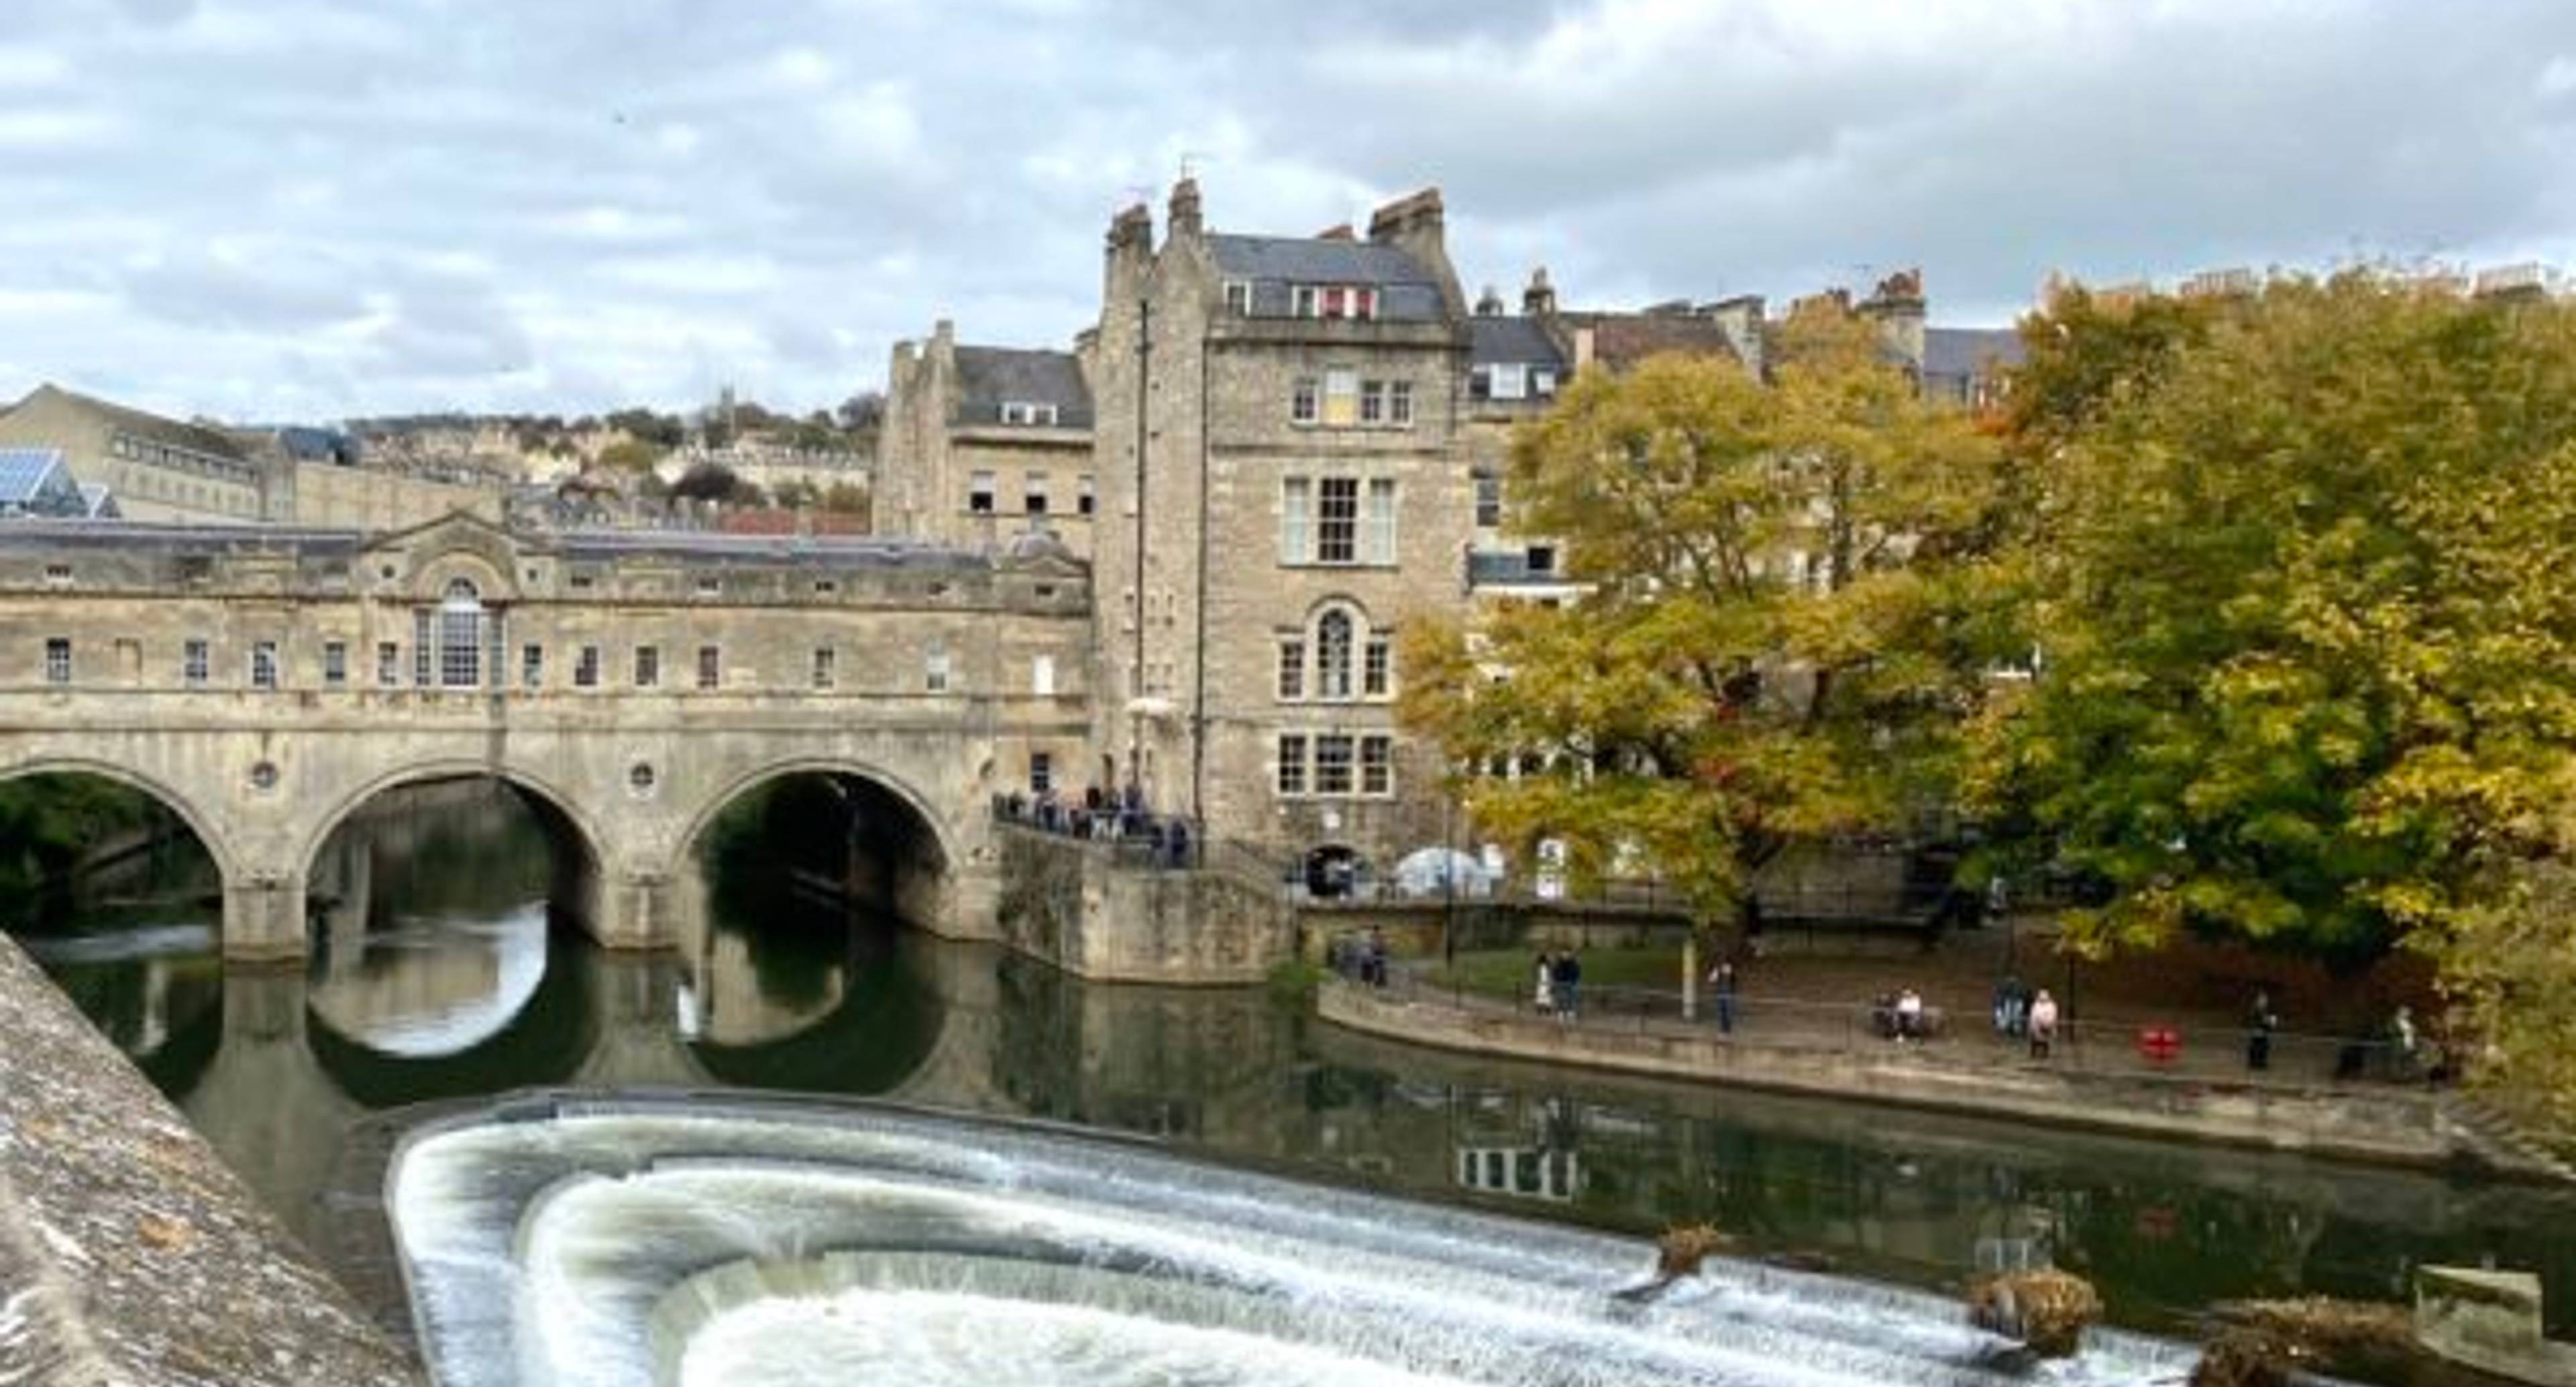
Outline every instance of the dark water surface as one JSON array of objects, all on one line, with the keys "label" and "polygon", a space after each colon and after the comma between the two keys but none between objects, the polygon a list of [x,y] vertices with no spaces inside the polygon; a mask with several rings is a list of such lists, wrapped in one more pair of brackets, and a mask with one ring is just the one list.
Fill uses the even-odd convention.
[{"label": "dark water surface", "polygon": [[[361,818],[324,853],[314,955],[302,970],[226,970],[215,957],[214,908],[189,901],[88,908],[23,940],[74,998],[149,1074],[291,1225],[309,1235],[334,1214],[319,1198],[350,1122],[388,1106],[537,1085],[748,1087],[862,1095],[1155,1134],[1197,1153],[1644,1234],[1702,1218],[1744,1236],[1755,1251],[1817,1257],[1853,1274],[1948,1287],[1983,1269],[2052,1261],[2096,1279],[2120,1322],[2169,1330],[2217,1299],[2302,1293],[2402,1299],[2419,1262],[2485,1263],[2540,1270],[2554,1291],[2576,1285],[2576,1197],[2560,1191],[1578,1072],[1429,1052],[1332,1030],[1264,989],[1190,990],[1089,985],[993,949],[944,943],[788,890],[784,874],[739,857],[719,862],[709,935],[683,954],[642,958],[601,954],[547,906],[557,863],[542,831],[504,797],[429,793]],[[2575,1319],[2562,1297],[2551,1309],[2560,1333]]]}]

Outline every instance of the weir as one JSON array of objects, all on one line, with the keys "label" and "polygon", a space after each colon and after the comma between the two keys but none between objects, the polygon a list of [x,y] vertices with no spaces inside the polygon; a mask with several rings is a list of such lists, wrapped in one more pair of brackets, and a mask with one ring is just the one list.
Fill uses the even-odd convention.
[{"label": "weir", "polygon": [[[1599,1384],[1907,1383],[2002,1387],[2025,1377],[2012,1346],[1965,1324],[1954,1301],[1747,1263],[1717,1263],[1644,1307],[1612,1296],[1651,1269],[1652,1250],[1637,1241],[1207,1167],[1124,1141],[866,1106],[563,1099],[508,1104],[420,1129],[396,1155],[391,1184],[395,1226],[430,1364],[455,1387],[518,1387],[555,1375],[596,1385],[832,1382],[856,1358],[910,1381],[1131,1382],[1139,1363],[1189,1382]],[[2050,1380],[2065,1385],[2178,1381],[2194,1355],[2178,1344],[2102,1331]]]}]

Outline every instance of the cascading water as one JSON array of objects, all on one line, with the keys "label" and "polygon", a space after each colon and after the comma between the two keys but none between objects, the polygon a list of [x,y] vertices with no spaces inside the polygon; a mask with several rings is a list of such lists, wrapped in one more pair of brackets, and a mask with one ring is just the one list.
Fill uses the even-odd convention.
[{"label": "cascading water", "polygon": [[524,1103],[417,1131],[392,1167],[390,1202],[426,1357],[447,1387],[758,1387],[832,1383],[1385,1385],[1424,1382],[1519,1384],[2139,1384],[2180,1380],[2192,1356],[2178,1345],[2098,1330],[2077,1359],[2034,1366],[1934,1296],[1719,1260],[1643,1303],[1610,1294],[1643,1278],[1652,1255],[1632,1241],[1207,1167],[1108,1139],[880,1109],[639,1099]]}]

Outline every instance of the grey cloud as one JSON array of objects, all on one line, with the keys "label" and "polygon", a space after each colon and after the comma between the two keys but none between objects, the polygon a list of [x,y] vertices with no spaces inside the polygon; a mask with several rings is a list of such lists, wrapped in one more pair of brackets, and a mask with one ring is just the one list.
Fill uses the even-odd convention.
[{"label": "grey cloud", "polygon": [[229,330],[297,332],[355,320],[367,310],[360,295],[336,282],[337,274],[311,264],[256,266],[197,252],[183,252],[172,259],[131,271],[124,278],[122,292],[134,311],[169,322]]},{"label": "grey cloud", "polygon": [[2407,0],[2223,5],[2216,0],[1875,8],[1883,33],[1806,0],[1348,0],[1175,6],[1154,0],[763,0],[194,0],[11,0],[8,47],[33,47],[77,82],[0,88],[13,205],[0,234],[0,300],[36,304],[107,291],[112,310],[28,325],[53,358],[0,365],[0,396],[52,375],[244,417],[445,407],[683,405],[725,381],[777,408],[825,406],[882,374],[887,346],[945,316],[983,340],[1062,343],[1096,311],[1100,235],[1112,210],[1194,160],[1217,226],[1307,232],[1424,182],[1445,187],[1461,273],[1511,289],[1540,260],[1581,300],[1795,292],[1907,263],[1928,268],[1938,314],[2005,317],[2052,266],[2107,278],[2358,253],[2576,254],[2576,182],[2557,156],[2576,104],[2576,12],[2550,0],[2490,0],[2474,20]]}]

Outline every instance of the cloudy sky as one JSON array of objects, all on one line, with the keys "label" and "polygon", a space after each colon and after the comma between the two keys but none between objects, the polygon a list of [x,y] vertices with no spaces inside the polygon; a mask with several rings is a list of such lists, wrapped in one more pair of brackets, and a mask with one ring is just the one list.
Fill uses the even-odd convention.
[{"label": "cloudy sky", "polygon": [[1195,168],[1216,228],[1309,233],[1427,182],[1445,188],[1453,257],[1471,290],[1547,264],[1569,302],[1598,307],[1752,292],[1782,297],[1919,263],[1940,322],[2006,322],[2052,268],[2111,281],[2231,264],[2323,266],[2353,258],[2576,262],[2576,3],[2531,0],[1201,0],[0,0],[0,398],[49,380],[167,411],[272,420],[446,408],[560,411],[702,402],[725,383],[774,406],[812,409],[882,380],[890,344],[951,316],[970,340],[1059,345],[1096,314],[1100,236],[1113,210]]}]

